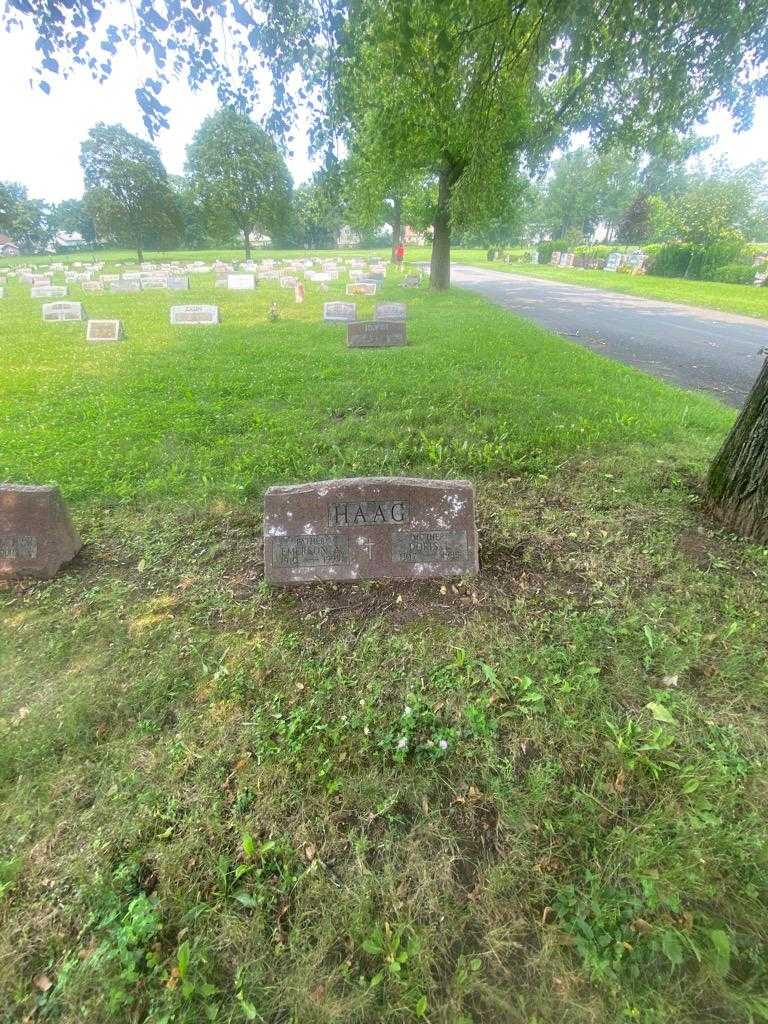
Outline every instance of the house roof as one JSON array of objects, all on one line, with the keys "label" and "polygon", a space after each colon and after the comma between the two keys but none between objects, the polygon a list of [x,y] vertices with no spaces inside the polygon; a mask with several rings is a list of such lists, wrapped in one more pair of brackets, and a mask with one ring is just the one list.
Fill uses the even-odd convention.
[{"label": "house roof", "polygon": [[0,233],[0,245],[10,245],[17,246],[14,240],[8,236],[4,234]]}]

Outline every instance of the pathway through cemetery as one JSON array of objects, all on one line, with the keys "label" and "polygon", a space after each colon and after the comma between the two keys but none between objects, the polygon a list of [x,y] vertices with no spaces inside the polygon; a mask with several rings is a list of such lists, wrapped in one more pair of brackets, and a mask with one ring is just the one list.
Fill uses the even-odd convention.
[{"label": "pathway through cemetery", "polygon": [[452,264],[452,284],[473,291],[599,353],[686,388],[709,392],[726,403],[740,408],[748,394],[768,353],[768,322],[734,314],[648,299],[558,282],[458,264]]}]

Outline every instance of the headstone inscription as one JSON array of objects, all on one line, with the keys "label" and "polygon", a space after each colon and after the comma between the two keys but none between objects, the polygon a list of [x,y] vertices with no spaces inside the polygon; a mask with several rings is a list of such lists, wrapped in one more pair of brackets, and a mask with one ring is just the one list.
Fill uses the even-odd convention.
[{"label": "headstone inscription", "polygon": [[365,282],[360,281],[348,284],[346,287],[346,295],[375,295],[377,290],[377,284],[372,282]]},{"label": "headstone inscription", "polygon": [[323,320],[331,322],[344,322],[355,321],[357,317],[357,308],[355,303],[336,301],[324,303],[323,310]]},{"label": "headstone inscription", "polygon": [[405,325],[404,320],[381,320],[377,321],[349,322],[347,326],[347,346],[352,348],[394,347],[407,345]]},{"label": "headstone inscription", "polygon": [[378,321],[406,321],[406,307],[405,303],[393,302],[391,303],[377,303],[375,310],[375,320]]},{"label": "headstone inscription", "polygon": [[228,290],[253,290],[256,284],[254,275],[251,273],[233,274],[231,273],[226,277]]},{"label": "headstone inscription", "polygon": [[478,548],[473,485],[466,480],[433,480],[403,477],[375,477],[345,479],[269,488],[265,496],[264,535],[265,576],[269,582],[286,585],[326,580],[357,581],[368,579],[425,579],[475,573],[478,569]]},{"label": "headstone inscription", "polygon": [[189,324],[200,325],[211,325],[219,323],[219,311],[218,306],[210,305],[186,305],[184,306],[172,306],[170,312],[170,322],[174,325],[185,325]]},{"label": "headstone inscription", "polygon": [[83,319],[83,311],[81,303],[75,302],[57,302],[42,305],[42,313],[43,321],[78,321]]},{"label": "headstone inscription", "polygon": [[82,281],[82,290],[87,293],[100,293],[104,291],[104,285],[102,281]]},{"label": "headstone inscription", "polygon": [[63,564],[71,560],[81,548],[82,544],[72,524],[67,508],[57,487],[4,484],[0,484],[0,579],[30,577],[51,578]]},{"label": "headstone inscription", "polygon": [[30,291],[30,297],[34,299],[51,298],[62,298],[67,296],[67,286],[44,285],[42,286],[33,286]]},{"label": "headstone inscription", "polygon": [[86,339],[89,343],[110,342],[114,342],[123,340],[123,332],[122,321],[118,320],[89,320],[87,324]]}]

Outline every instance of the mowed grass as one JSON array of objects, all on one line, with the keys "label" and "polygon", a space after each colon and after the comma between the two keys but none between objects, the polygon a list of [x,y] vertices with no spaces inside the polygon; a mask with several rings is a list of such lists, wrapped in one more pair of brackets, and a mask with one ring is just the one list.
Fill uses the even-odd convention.
[{"label": "mowed grass", "polygon": [[[595,270],[567,269],[548,265],[519,262],[508,264],[502,261],[488,261],[486,251],[454,249],[452,255],[453,262],[578,285],[671,302],[713,309],[768,320],[768,287],[657,277],[653,275],[633,275]],[[430,258],[427,249],[409,252],[408,259]],[[616,251],[623,251],[623,246]]]},{"label": "mowed grass", "polygon": [[[753,1021],[767,1018],[766,725],[768,556],[712,529],[702,511],[696,485],[734,415],[707,397],[685,394],[550,335],[470,295],[403,291],[392,273],[383,296],[408,302],[408,349],[347,351],[343,327],[320,323],[322,301],[341,295],[308,283],[306,303],[265,282],[254,293],[214,290],[211,278],[193,278],[192,292],[82,297],[89,315],[121,316],[128,338],[122,345],[87,346],[82,324],[40,324],[39,303],[13,282],[0,306],[0,478],[61,484],[87,545],[82,555],[53,581],[6,586],[0,593],[0,1020],[103,1021],[436,1022]],[[261,497],[268,484],[353,474],[467,475],[477,483],[483,569],[475,580],[271,590],[264,585],[260,551]],[[170,328],[167,308],[182,301],[219,303],[220,327]],[[266,319],[275,299],[281,319]]]}]

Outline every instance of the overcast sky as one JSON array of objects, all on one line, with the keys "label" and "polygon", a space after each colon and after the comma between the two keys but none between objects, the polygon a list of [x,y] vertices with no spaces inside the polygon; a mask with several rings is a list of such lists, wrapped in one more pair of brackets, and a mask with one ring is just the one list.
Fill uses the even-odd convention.
[{"label": "overcast sky", "polygon": [[[10,33],[0,31],[0,174],[0,179],[23,182],[32,197],[55,201],[81,196],[83,188],[78,147],[90,128],[98,122],[120,123],[136,134],[146,136],[133,92],[144,76],[131,54],[125,52],[115,63],[115,70],[106,84],[98,85],[81,69],[68,80],[56,80],[48,97],[30,81],[30,70],[36,62],[31,38],[17,31]],[[203,119],[217,108],[212,89],[193,94],[185,84],[175,82],[161,98],[171,107],[171,129],[162,131],[156,141],[169,173],[179,174],[183,171],[185,148]],[[719,137],[715,145],[709,152],[710,156],[725,156],[735,167],[757,159],[768,159],[768,99],[761,100],[752,131],[738,135],[732,131],[730,116],[721,111],[712,115],[702,132]],[[293,155],[286,159],[296,185],[307,179],[313,170],[303,132],[299,132]]]}]

